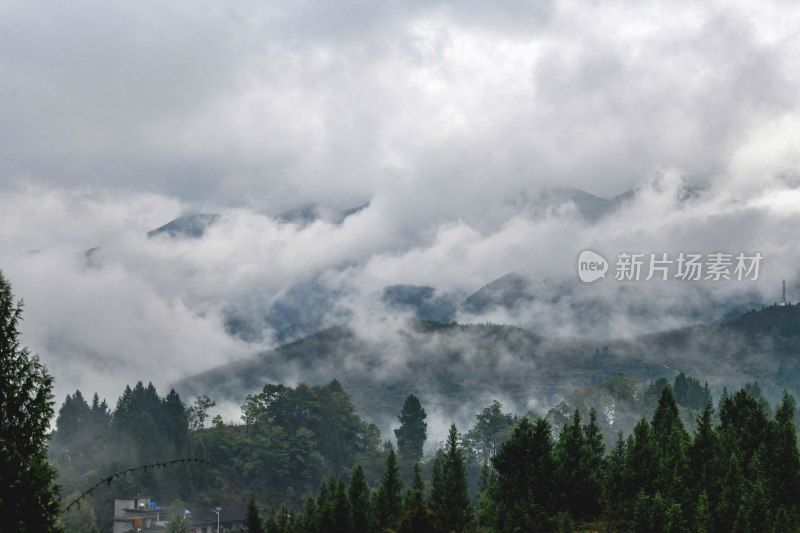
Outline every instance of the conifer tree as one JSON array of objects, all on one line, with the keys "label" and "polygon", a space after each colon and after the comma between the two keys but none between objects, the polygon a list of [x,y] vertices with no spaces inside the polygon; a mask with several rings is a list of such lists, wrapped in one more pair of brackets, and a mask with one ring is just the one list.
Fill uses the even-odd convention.
[{"label": "conifer tree", "polygon": [[631,501],[638,497],[639,492],[643,492],[645,496],[651,496],[655,494],[660,470],[660,460],[658,446],[651,425],[643,418],[634,428],[633,434],[629,437],[625,447],[626,451],[624,479],[623,485],[625,489],[627,498]]},{"label": "conifer tree", "polygon": [[771,455],[769,468],[773,478],[771,497],[775,508],[783,507],[785,511],[796,510],[800,499],[800,454],[798,453],[797,434],[794,422],[795,412],[795,399],[785,390],[782,399],[776,409],[775,416],[775,444]]},{"label": "conifer tree", "polygon": [[471,520],[471,505],[469,497],[464,454],[458,442],[458,432],[454,423],[450,428],[445,446],[445,450],[441,460],[441,483],[434,487],[432,510],[445,527],[449,530],[459,532],[464,531]]},{"label": "conifer tree", "polygon": [[497,490],[498,500],[497,522],[492,528],[498,531],[530,531],[545,530],[548,517],[552,515],[554,510],[553,501],[555,468],[553,459],[552,444],[549,422],[539,417],[533,425],[527,418],[522,418],[512,435],[492,461],[498,476]]},{"label": "conifer tree", "polygon": [[402,486],[397,459],[394,449],[390,447],[387,457],[385,469],[376,496],[376,512],[377,524],[380,529],[396,527],[402,514]]},{"label": "conifer tree", "polygon": [[680,419],[677,405],[673,396],[671,387],[667,386],[663,390],[653,417],[652,426],[654,439],[658,447],[659,459],[657,486],[664,498],[671,499],[678,498],[684,491],[683,483],[687,468],[686,450],[689,438]]},{"label": "conifer tree", "polygon": [[427,424],[425,421],[427,415],[418,398],[412,394],[407,397],[404,403],[401,413],[398,417],[401,424],[400,427],[394,430],[397,441],[399,455],[405,461],[419,461],[422,457],[424,444],[427,437]]},{"label": "conifer tree", "polygon": [[697,506],[701,505],[698,498],[704,493],[706,500],[704,505],[706,512],[709,512],[710,506],[708,491],[714,487],[717,477],[717,455],[719,447],[717,434],[712,424],[712,407],[709,401],[703,411],[697,418],[695,434],[687,452],[688,466],[686,480],[689,502],[696,502]]},{"label": "conifer tree", "polygon": [[248,498],[245,522],[246,533],[265,533],[264,526],[260,511],[252,495]]},{"label": "conifer tree", "polygon": [[53,414],[53,380],[38,358],[19,344],[19,324],[22,318],[22,303],[15,301],[10,284],[0,272],[0,377],[0,476],[0,508],[3,514],[2,529],[20,532],[58,532],[62,529],[59,523],[60,508],[55,472],[47,460],[47,448],[49,424]]},{"label": "conifer tree", "polygon": [[371,529],[370,516],[371,518],[370,499],[370,494],[363,468],[360,464],[353,469],[348,490],[348,498],[350,503],[352,532],[357,533],[368,533]]}]

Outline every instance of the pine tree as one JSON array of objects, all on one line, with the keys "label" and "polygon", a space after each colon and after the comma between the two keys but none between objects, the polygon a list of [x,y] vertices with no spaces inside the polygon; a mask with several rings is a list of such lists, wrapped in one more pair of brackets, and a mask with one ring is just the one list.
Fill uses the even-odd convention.
[{"label": "pine tree", "polygon": [[603,498],[609,517],[613,520],[623,516],[628,516],[630,511],[626,507],[628,501],[626,497],[627,492],[626,479],[626,450],[625,443],[622,432],[619,432],[617,440],[609,455],[605,477],[603,491]]},{"label": "pine tree", "polygon": [[705,504],[706,512],[710,512],[710,505],[715,502],[709,502],[708,491],[715,486],[718,474],[717,465],[718,465],[717,454],[719,450],[718,436],[712,424],[712,407],[709,401],[703,411],[697,418],[695,434],[687,452],[687,458],[688,464],[686,480],[688,501],[700,504],[698,499],[701,493],[705,494],[706,500]]},{"label": "pine tree", "polygon": [[376,512],[377,524],[380,529],[389,528],[393,528],[397,525],[402,514],[402,482],[400,478],[399,469],[395,452],[393,448],[390,448],[387,457],[385,469],[376,496]]},{"label": "pine tree", "polygon": [[15,302],[10,284],[0,272],[0,377],[0,476],[0,507],[3,511],[3,529],[19,532],[61,532],[58,490],[55,484],[56,473],[47,461],[47,445],[50,420],[54,414],[52,388],[53,380],[37,356],[30,354],[27,348],[20,346],[18,325],[22,318],[22,303]]},{"label": "pine tree", "polygon": [[693,529],[698,533],[711,533],[713,530],[713,526],[708,495],[704,489],[700,494],[694,514]]},{"label": "pine tree", "polygon": [[643,418],[634,428],[633,434],[629,437],[625,447],[626,451],[624,479],[623,485],[625,489],[626,498],[631,501],[638,497],[639,492],[643,492],[645,496],[651,496],[655,494],[660,471],[660,460],[658,446],[651,425]]},{"label": "pine tree", "polygon": [[332,533],[338,533],[346,531],[352,531],[351,522],[351,508],[344,482],[340,477],[336,482],[333,497],[334,510],[331,522],[326,529]]},{"label": "pine tree", "polygon": [[441,482],[434,490],[432,510],[448,530],[459,532],[464,531],[471,520],[471,507],[466,476],[466,470],[464,454],[458,442],[458,432],[454,423],[450,428],[441,465]]},{"label": "pine tree", "polygon": [[260,511],[253,496],[249,496],[247,504],[247,509],[245,523],[246,533],[265,533],[264,526]]},{"label": "pine tree", "polygon": [[418,498],[424,498],[425,490],[424,484],[421,473],[421,468],[419,463],[414,463],[413,468],[413,473],[414,475],[412,485],[406,492],[403,506],[405,511],[407,512],[416,508]]},{"label": "pine tree", "polygon": [[556,465],[556,476],[560,502],[560,506],[574,516],[583,517],[589,515],[584,507],[588,502],[584,493],[589,475],[587,456],[588,451],[581,425],[581,419],[579,411],[575,410],[570,424],[565,424],[554,448],[554,453]]},{"label": "pine tree", "polygon": [[658,446],[659,462],[657,485],[663,496],[668,499],[676,499],[683,493],[687,467],[686,450],[689,438],[680,419],[677,405],[673,396],[671,387],[667,386],[663,391],[652,420],[653,435]]},{"label": "pine tree", "polygon": [[587,516],[594,517],[602,513],[602,503],[603,481],[605,477],[606,464],[605,455],[605,446],[601,429],[597,421],[597,411],[591,407],[588,425],[584,425],[584,437],[587,449],[586,454],[587,467],[589,475],[586,481],[586,506]]},{"label": "pine tree", "polygon": [[786,510],[796,510],[800,499],[800,456],[798,452],[796,428],[794,424],[795,410],[795,399],[785,390],[782,399],[775,412],[775,442],[768,467],[773,478],[771,499],[775,508],[782,507]]},{"label": "pine tree", "polygon": [[497,476],[495,471],[488,464],[484,464],[481,470],[481,474],[479,488],[479,494],[476,512],[476,521],[478,526],[487,530],[493,525],[497,523]]},{"label": "pine tree", "polygon": [[424,443],[427,437],[427,424],[425,421],[427,415],[418,398],[412,394],[407,397],[404,403],[401,413],[398,417],[401,424],[399,428],[394,430],[395,436],[397,440],[398,452],[401,458],[406,461],[418,461],[422,458]]},{"label": "pine tree", "polygon": [[370,494],[363,468],[360,464],[353,469],[348,490],[348,498],[350,503],[352,532],[357,533],[367,533],[372,530],[370,519],[371,514],[370,503]]},{"label": "pine tree", "polygon": [[552,442],[549,423],[540,417],[533,425],[527,418],[522,418],[512,435],[492,461],[498,476],[497,489],[498,509],[497,522],[492,528],[497,531],[531,531],[546,530],[548,517],[554,513],[553,496],[555,485],[555,469],[552,448]]},{"label": "pine tree", "polygon": [[741,464],[737,453],[731,453],[725,465],[723,476],[719,484],[719,498],[717,506],[713,509],[714,527],[715,531],[730,531],[734,530],[734,523],[742,503],[742,496],[745,489],[745,480],[742,474]]}]

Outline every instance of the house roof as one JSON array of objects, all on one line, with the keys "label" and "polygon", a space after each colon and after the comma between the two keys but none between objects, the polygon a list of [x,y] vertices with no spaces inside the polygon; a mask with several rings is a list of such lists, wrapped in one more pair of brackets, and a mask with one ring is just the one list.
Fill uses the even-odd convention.
[{"label": "house roof", "polygon": [[[246,517],[247,511],[246,505],[242,504],[220,504],[221,509],[219,517],[220,523],[237,522],[244,522]],[[217,515],[213,508],[208,506],[194,506],[188,508],[191,513],[191,519],[194,521],[213,521],[215,524],[217,520]]]}]

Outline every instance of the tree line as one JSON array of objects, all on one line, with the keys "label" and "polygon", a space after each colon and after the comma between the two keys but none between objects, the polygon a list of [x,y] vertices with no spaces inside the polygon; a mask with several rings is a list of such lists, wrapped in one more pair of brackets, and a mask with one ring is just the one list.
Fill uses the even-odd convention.
[{"label": "tree line", "polygon": [[309,497],[300,511],[282,507],[262,515],[254,499],[250,501],[248,527],[252,533],[298,533],[392,531],[468,532],[567,531],[700,532],[783,532],[796,530],[800,519],[800,459],[798,454],[794,398],[786,392],[770,418],[763,399],[744,389],[730,395],[724,394],[715,409],[710,400],[697,417],[695,432],[690,436],[681,421],[672,386],[664,386],[651,419],[641,419],[627,439],[620,432],[613,446],[606,451],[595,411],[591,410],[585,423],[578,409],[556,435],[548,419],[523,417],[515,422],[510,435],[483,466],[478,492],[470,498],[467,479],[467,451],[472,439],[452,426],[445,444],[432,458],[428,486],[423,481],[421,463],[413,463],[413,481],[406,487],[400,473],[398,455],[390,449],[379,484],[372,491],[365,484],[362,467],[355,466],[347,481],[342,477],[329,477],[315,497]]}]

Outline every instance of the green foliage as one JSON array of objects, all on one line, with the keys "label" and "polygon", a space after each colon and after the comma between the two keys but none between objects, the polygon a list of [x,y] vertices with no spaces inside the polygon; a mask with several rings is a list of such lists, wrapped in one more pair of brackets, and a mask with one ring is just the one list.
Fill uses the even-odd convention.
[{"label": "green foliage", "polygon": [[589,425],[582,427],[579,410],[575,410],[571,423],[564,426],[555,446],[554,453],[556,465],[556,480],[559,500],[558,505],[570,515],[579,518],[588,518],[599,514],[601,503],[603,464],[603,450],[602,437],[596,424],[596,413],[593,412]]},{"label": "green foliage", "polygon": [[546,529],[548,517],[552,515],[554,510],[555,478],[555,465],[553,457],[553,447],[549,423],[544,419],[537,419],[533,425],[527,418],[523,418],[515,429],[511,437],[491,461],[498,474],[497,487],[497,521],[492,527],[498,531],[517,531]]},{"label": "green foliage", "polygon": [[477,415],[475,425],[464,437],[464,444],[465,452],[470,459],[480,466],[486,465],[497,452],[502,444],[511,436],[516,420],[511,414],[502,412],[502,404],[495,400],[492,404]]},{"label": "green foliage", "polygon": [[456,425],[451,425],[443,454],[439,457],[440,465],[439,478],[434,485],[431,497],[431,508],[437,517],[452,530],[459,532],[465,530],[472,518],[471,505],[467,483],[464,453],[459,445]]},{"label": "green foliage", "polygon": [[187,411],[190,427],[191,430],[201,429],[204,427],[205,421],[209,416],[208,412],[212,407],[216,406],[216,402],[207,395],[199,395],[194,401]]},{"label": "green foliage", "polygon": [[188,522],[184,516],[178,515],[171,520],[168,525],[167,529],[168,533],[188,533]]},{"label": "green foliage", "polygon": [[634,400],[636,392],[636,382],[630,378],[621,373],[618,373],[606,379],[601,386],[610,393],[615,400],[624,401],[630,401]]},{"label": "green foliage", "polygon": [[22,304],[15,301],[10,284],[0,272],[0,377],[0,476],[0,508],[3,512],[3,529],[18,532],[62,531],[59,521],[60,508],[54,470],[47,461],[48,426],[53,414],[53,380],[38,358],[19,344],[19,325],[22,315]]},{"label": "green foliage", "polygon": [[[99,533],[99,529],[96,524],[96,515],[93,507],[88,500],[82,500],[79,504],[74,506],[63,514],[61,518],[64,529],[69,533]],[[71,501],[78,497],[79,493],[76,491],[69,495],[67,500]]]},{"label": "green foliage", "polygon": [[689,442],[689,437],[679,417],[677,406],[670,387],[666,387],[662,392],[657,408],[653,416],[652,427],[655,440],[658,447],[659,457],[657,487],[665,497],[677,498],[684,489],[683,484],[687,468],[686,450]]},{"label": "green foliage", "polygon": [[386,461],[386,466],[376,496],[375,504],[376,522],[379,529],[392,528],[396,527],[402,515],[402,492],[403,488],[396,455],[393,449],[390,449]]},{"label": "green foliage", "polygon": [[334,380],[327,385],[311,387],[301,383],[294,389],[280,385],[266,384],[260,394],[249,395],[241,410],[248,429],[256,433],[280,428],[289,439],[300,437],[310,446],[309,438],[313,436],[313,448],[323,457],[327,472],[335,474],[345,473],[352,465],[358,451],[373,451],[363,447],[374,443],[368,438],[372,428],[362,422],[355,413],[351,401],[338,382]]},{"label": "green foliage", "polygon": [[[705,391],[696,379],[678,376],[675,384],[655,382],[638,398],[624,400],[638,405],[657,389],[651,417],[639,419],[626,441],[621,431],[606,455],[603,434],[610,429],[592,408],[565,413],[563,428],[554,438],[548,419],[515,419],[496,401],[478,414],[473,428],[462,436],[453,425],[443,449],[413,465],[413,484],[404,492],[398,456],[388,443],[383,449],[377,428],[359,419],[337,381],[321,386],[268,385],[242,405],[244,426],[218,424],[189,433],[189,415],[174,392],[160,399],[153,386],[127,388],[112,414],[95,396],[90,406],[79,391],[69,396],[59,412],[59,426],[52,443],[60,445],[59,459],[73,457],[86,433],[109,436],[143,456],[154,451],[140,445],[134,430],[151,431],[158,444],[172,450],[182,445],[200,453],[219,467],[222,475],[208,480],[192,472],[185,486],[188,494],[236,494],[240,489],[252,490],[262,504],[273,509],[260,521],[265,533],[373,532],[378,531],[566,531],[599,530],[665,532],[712,531],[791,531],[800,521],[800,470],[794,398],[786,392],[772,414],[755,386],[721,396],[718,423],[710,400],[697,412],[678,401],[678,389]],[[166,486],[146,477],[137,478],[129,490]],[[66,473],[81,461],[91,464],[89,455],[64,465]],[[406,414],[419,412],[411,399]],[[304,509],[300,509],[300,494],[315,494],[304,499]],[[370,491],[370,480],[378,482],[377,490]]]},{"label": "green foliage", "polygon": [[407,397],[404,403],[401,413],[398,417],[401,424],[399,428],[395,429],[394,431],[398,446],[398,452],[401,458],[407,461],[419,461],[422,457],[424,443],[427,437],[427,424],[425,421],[427,415],[418,398],[412,394]]},{"label": "green foliage", "polygon": [[351,511],[351,519],[352,531],[355,533],[366,533],[372,530],[372,513],[369,490],[363,468],[360,464],[353,469],[348,490],[348,495]]},{"label": "green foliage", "polygon": [[245,531],[248,533],[265,533],[264,522],[257,504],[253,496],[249,496],[247,504],[247,508],[245,522]]}]

